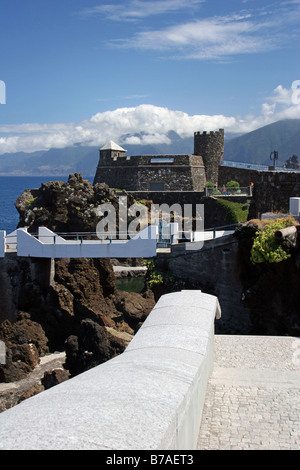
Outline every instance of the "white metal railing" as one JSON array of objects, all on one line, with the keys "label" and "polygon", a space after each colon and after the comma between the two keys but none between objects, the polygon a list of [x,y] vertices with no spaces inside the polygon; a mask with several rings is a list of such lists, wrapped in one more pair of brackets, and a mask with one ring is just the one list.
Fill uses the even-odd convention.
[{"label": "white metal railing", "polygon": [[223,185],[224,186],[214,187],[206,187],[205,190],[205,196],[223,196],[232,195],[243,196],[247,196],[251,197],[252,196],[253,186],[241,187],[234,188]]},{"label": "white metal railing", "polygon": [[[223,166],[233,167],[247,169],[253,169],[266,171],[270,171],[271,164],[270,166],[266,165],[250,163],[245,162],[233,161],[224,160],[220,162],[220,165]],[[275,166],[275,168],[271,171],[284,172],[299,172],[300,170],[295,169],[285,168],[281,166]]]}]

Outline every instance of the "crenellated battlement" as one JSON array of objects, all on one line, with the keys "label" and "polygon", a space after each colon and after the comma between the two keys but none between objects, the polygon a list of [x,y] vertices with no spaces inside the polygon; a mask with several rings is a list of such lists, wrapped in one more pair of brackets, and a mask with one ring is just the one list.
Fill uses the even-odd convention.
[{"label": "crenellated battlement", "polygon": [[194,132],[194,136],[199,135],[211,135],[220,134],[224,135],[224,129],[219,129],[219,131],[208,131],[210,132],[206,131],[198,131]]}]

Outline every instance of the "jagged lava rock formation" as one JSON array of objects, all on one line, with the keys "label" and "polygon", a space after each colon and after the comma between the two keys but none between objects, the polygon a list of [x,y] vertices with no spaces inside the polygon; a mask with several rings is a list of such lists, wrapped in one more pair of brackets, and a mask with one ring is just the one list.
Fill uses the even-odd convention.
[{"label": "jagged lava rock formation", "polygon": [[133,196],[125,191],[117,195],[115,191],[103,183],[98,183],[93,186],[88,180],[83,179],[81,173],[70,174],[67,183],[59,181],[54,181],[42,184],[39,189],[27,189],[20,195],[15,204],[16,208],[19,213],[19,222],[18,227],[28,227],[28,231],[32,233],[37,231],[39,226],[44,226],[56,232],[66,233],[79,232],[95,232],[97,224],[99,220],[98,209],[99,205],[106,203],[111,203],[115,208],[118,222],[119,209],[119,197],[121,194],[126,196],[130,207],[134,202]]},{"label": "jagged lava rock formation", "polygon": [[[0,339],[5,343],[7,351],[7,363],[0,366],[0,382],[8,382],[20,380],[37,365],[41,356],[56,351],[66,351],[66,360],[65,367],[72,376],[103,362],[121,353],[152,309],[155,303],[153,295],[150,291],[143,294],[122,292],[117,289],[113,267],[109,259],[73,259],[43,260],[18,257],[11,253],[0,261],[0,284],[7,300],[0,309]],[[94,232],[98,221],[97,210],[98,205],[108,201],[115,205],[117,210],[118,198],[115,192],[103,184],[92,185],[79,174],[70,175],[68,184],[56,181],[44,184],[39,189],[27,190],[17,199],[16,206],[20,215],[19,226],[27,226],[29,232],[35,232],[39,226],[43,225],[56,232]],[[129,201],[133,203],[132,197],[128,195]]]}]

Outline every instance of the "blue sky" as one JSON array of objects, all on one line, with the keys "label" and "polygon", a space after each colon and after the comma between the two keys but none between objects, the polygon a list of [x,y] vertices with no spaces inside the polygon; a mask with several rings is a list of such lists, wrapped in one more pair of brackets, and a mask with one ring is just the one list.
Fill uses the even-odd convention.
[{"label": "blue sky", "polygon": [[74,145],[79,142],[85,145],[100,145],[111,138],[121,144],[136,143],[167,142],[169,130],[176,130],[182,137],[193,135],[193,131],[214,130],[224,126],[226,132],[247,132],[280,119],[289,118],[300,118],[300,100],[297,90],[300,83],[299,48],[300,0],[228,0],[121,0],[0,0],[0,74],[2,97],[5,89],[5,103],[0,103],[0,153],[20,151],[29,151]]}]

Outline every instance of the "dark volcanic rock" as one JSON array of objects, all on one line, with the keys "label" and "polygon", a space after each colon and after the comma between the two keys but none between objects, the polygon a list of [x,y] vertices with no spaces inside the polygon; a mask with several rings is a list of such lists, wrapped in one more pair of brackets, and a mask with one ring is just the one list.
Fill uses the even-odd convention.
[{"label": "dark volcanic rock", "polygon": [[65,381],[68,380],[70,374],[67,370],[63,369],[59,368],[61,369],[57,369],[46,371],[44,374],[43,378],[41,379],[41,383],[43,386],[45,390],[51,388],[56,385]]},{"label": "dark volcanic rock", "polygon": [[155,304],[154,296],[141,296],[140,294],[132,292],[122,292],[117,296],[116,305],[119,311],[123,313],[125,319],[132,327],[136,331],[140,326],[146,318],[153,308]]},{"label": "dark volcanic rock", "polygon": [[[51,260],[45,259],[23,258],[11,254],[0,260],[0,293],[6,304],[0,308],[0,339],[5,342],[7,353],[6,365],[0,367],[0,381],[17,381],[25,377],[39,362],[39,358],[48,352],[61,351],[66,350],[66,369],[73,375],[95,366],[121,353],[141,324],[154,306],[153,296],[137,294],[129,294],[117,290],[113,268],[109,259],[63,259]],[[20,216],[19,227],[27,226],[29,232],[36,232],[39,226],[44,226],[56,232],[95,232],[100,217],[98,213],[99,205],[110,203],[115,207],[118,220],[119,194],[104,184],[91,185],[80,173],[70,175],[67,183],[55,181],[44,184],[38,189],[24,191],[15,204]],[[47,387],[60,380],[62,373],[48,373],[44,380]],[[128,207],[134,203],[133,197],[126,192]]]},{"label": "dark volcanic rock", "polygon": [[[118,221],[118,210],[119,198],[115,191],[111,189],[104,183],[99,183],[93,186],[88,180],[84,180],[79,172],[70,175],[67,183],[59,181],[54,181],[43,184],[39,189],[29,190],[25,190],[22,195],[18,198],[15,204],[20,216],[18,227],[28,227],[28,232],[36,232],[39,226],[44,226],[56,232],[64,233],[83,232],[88,232],[95,233],[97,224],[100,218],[98,214],[98,206],[105,203],[110,203],[115,207]],[[128,199],[128,205],[132,205],[134,201],[133,197],[129,194],[124,192]]]},{"label": "dark volcanic rock", "polygon": [[71,335],[66,342],[66,362],[65,366],[69,371],[72,377],[82,372],[106,361],[125,350],[125,344],[120,338],[117,343],[116,338],[112,338],[105,328],[89,319],[81,320],[78,336]]},{"label": "dark volcanic rock", "polygon": [[13,324],[7,320],[0,324],[0,339],[5,342],[6,350],[6,364],[0,366],[0,382],[10,382],[19,380],[25,377],[28,373],[34,369],[39,362],[39,357],[45,355],[48,351],[48,341],[42,328],[39,324],[30,320],[28,315],[21,314],[19,319]]}]

